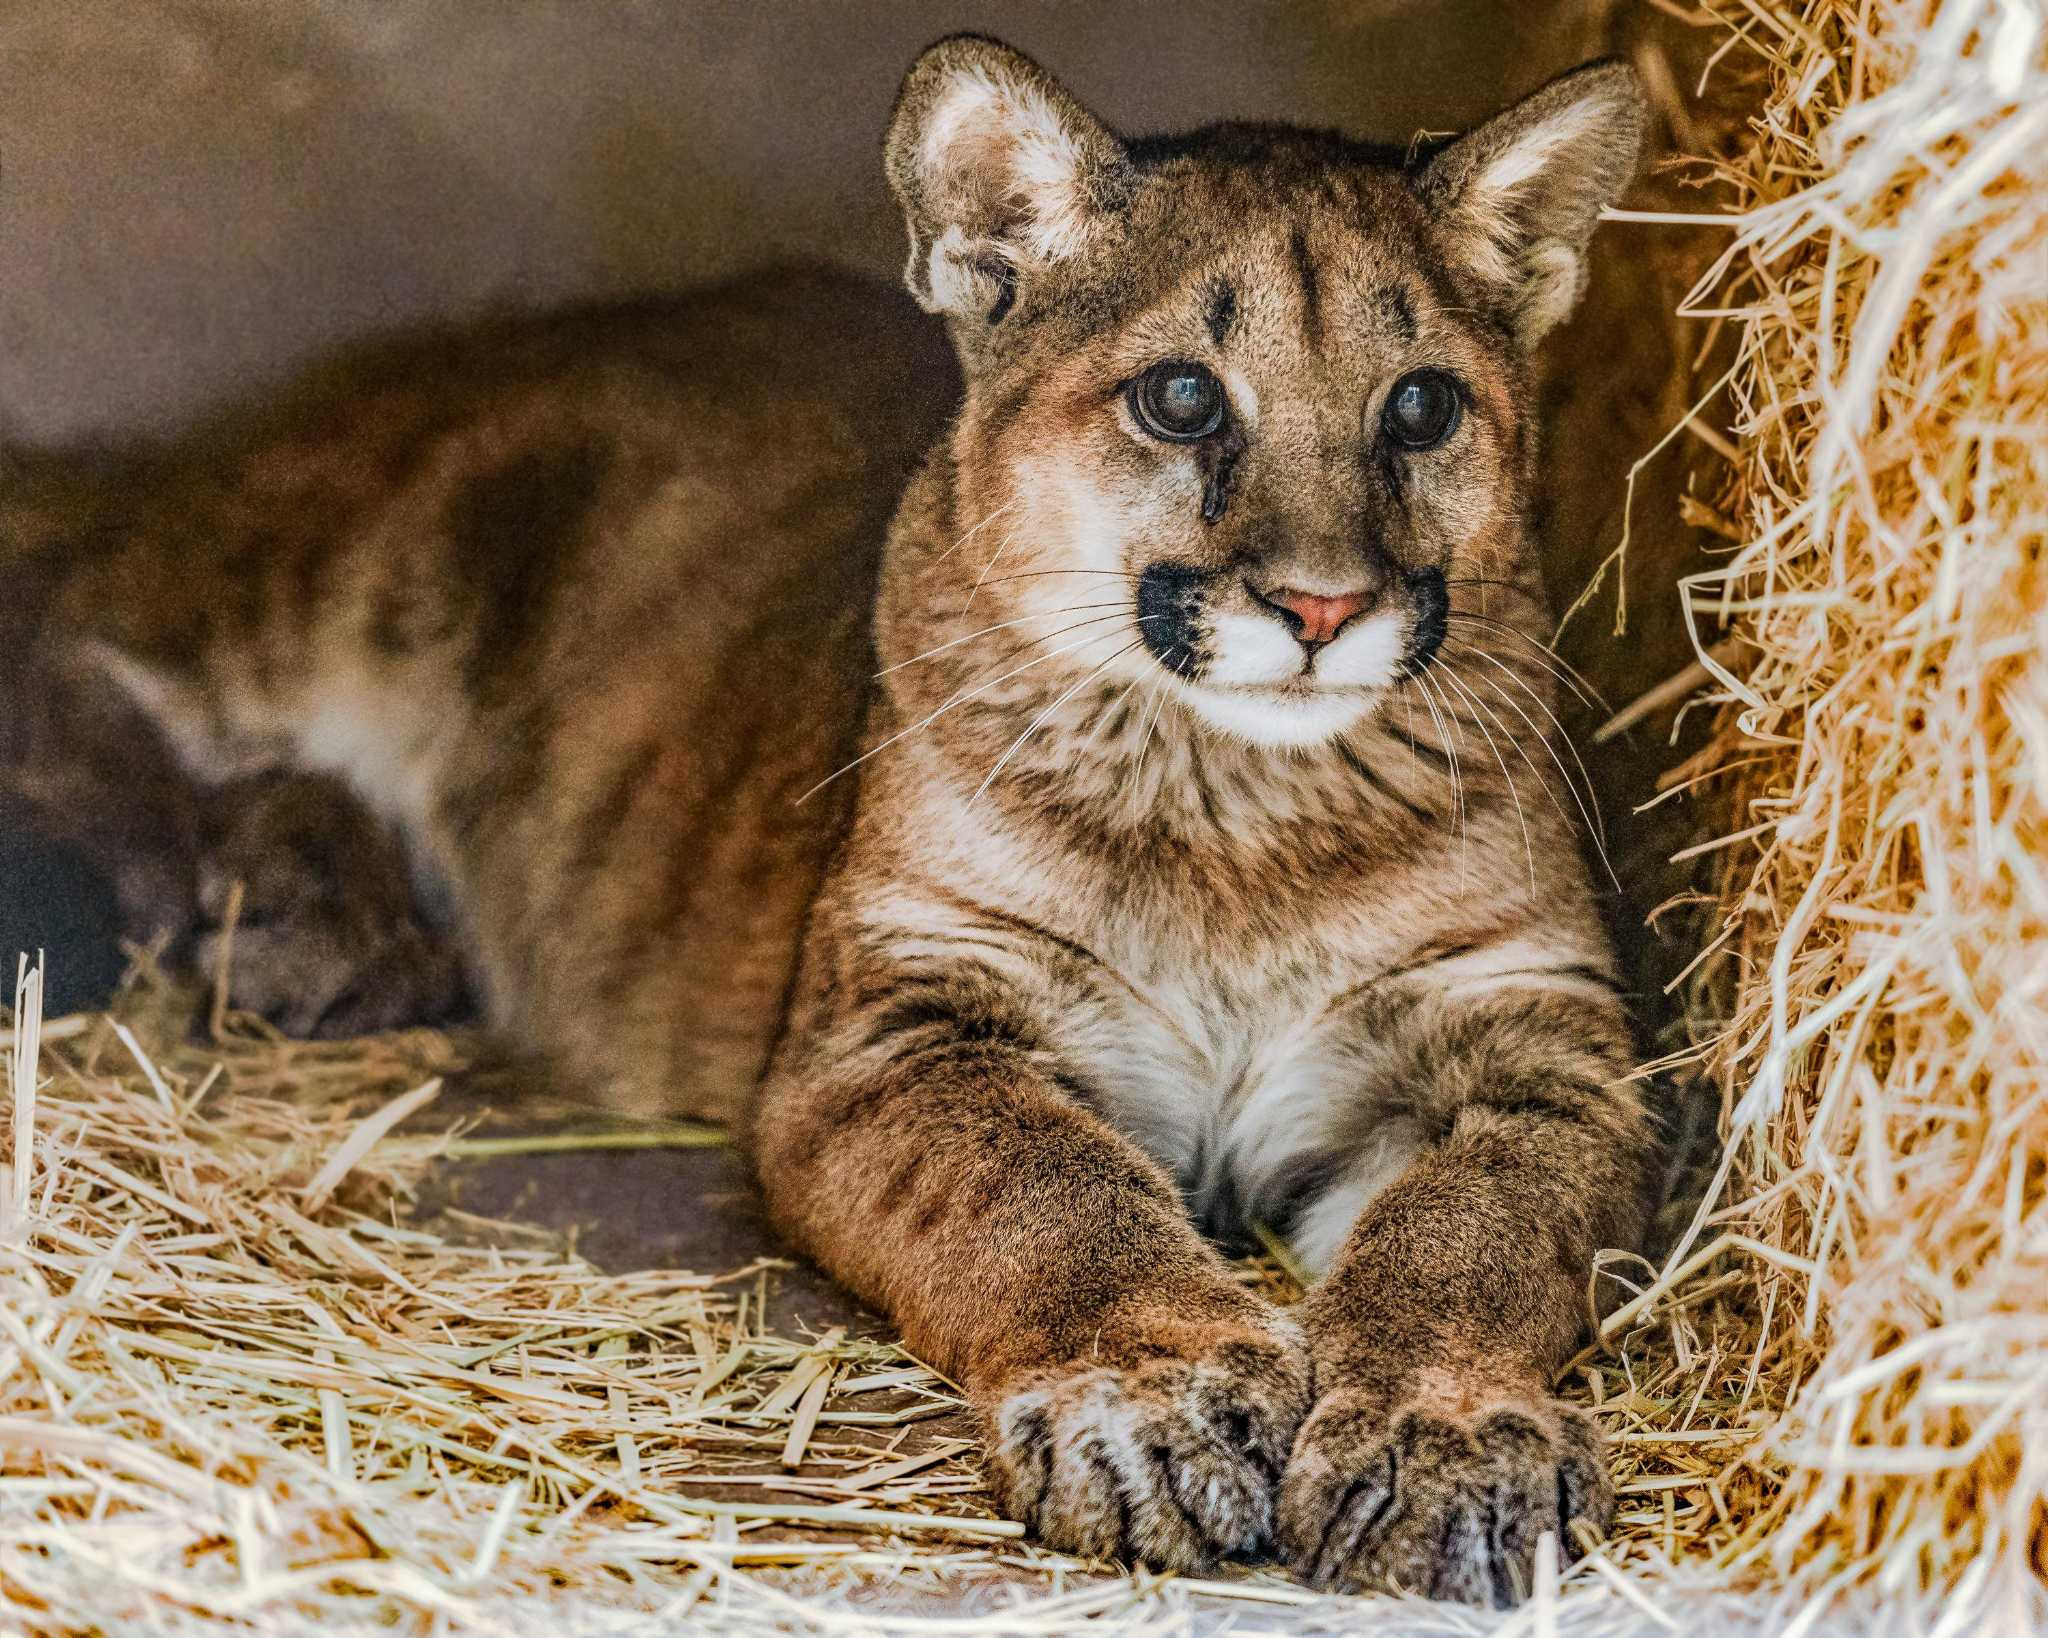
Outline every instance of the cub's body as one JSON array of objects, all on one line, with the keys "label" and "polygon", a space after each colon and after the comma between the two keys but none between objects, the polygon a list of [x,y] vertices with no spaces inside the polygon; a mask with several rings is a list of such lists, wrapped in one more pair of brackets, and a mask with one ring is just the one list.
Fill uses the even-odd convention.
[{"label": "cub's body", "polygon": [[[946,323],[965,382],[955,418],[934,442],[957,378],[899,306],[845,280],[787,278],[673,307],[477,333],[445,354],[407,350],[195,444],[89,530],[49,623],[68,676],[111,679],[209,782],[311,770],[348,779],[443,879],[493,1016],[628,1107],[731,1112],[738,1103],[766,1202],[783,1234],[875,1305],[976,1400],[1005,1505],[1063,1548],[1189,1567],[1276,1549],[1316,1581],[1507,1602],[1526,1591],[1545,1532],[1570,1556],[1613,1504],[1592,1426],[1549,1388],[1582,1328],[1592,1254],[1640,1232],[1650,1147],[1623,1005],[1575,834],[1589,807],[1556,727],[1535,531],[1534,346],[1576,300],[1592,228],[1633,167],[1642,101],[1619,64],[1569,75],[1460,141],[1412,158],[1285,126],[1220,126],[1172,140],[1125,141],[1007,47],[959,36],[919,59],[893,115],[884,163],[910,228],[909,289]],[[260,858],[265,824],[230,816],[199,880],[269,879],[235,952],[287,998],[334,989],[322,1026],[383,975],[306,959],[347,943]],[[1244,1288],[1214,1245],[1260,1226],[1289,1239],[1322,1281],[1293,1315]]]},{"label": "cub's body", "polygon": [[[910,736],[869,766],[870,793],[841,872],[819,909],[822,930],[845,914],[854,943],[892,931],[900,954],[939,962],[964,952],[1032,997],[1045,1055],[1088,1103],[1166,1169],[1205,1229],[1229,1244],[1246,1244],[1255,1222],[1288,1237],[1309,1269],[1325,1269],[1364,1203],[1406,1166],[1429,1135],[1404,1089],[1373,1072],[1362,1004],[1378,980],[1426,964],[1448,999],[1575,994],[1608,1011],[1614,998],[1607,941],[1589,895],[1558,903],[1557,876],[1582,868],[1555,811],[1526,816],[1554,850],[1533,893],[1519,825],[1505,808],[1466,818],[1478,829],[1464,834],[1449,803],[1434,824],[1364,791],[1349,768],[1302,766],[1281,780],[1243,747],[1159,736],[1161,700],[1133,693],[1123,722],[1062,721],[1047,739],[1067,791],[1088,790],[1104,807],[1098,837],[1067,835],[1027,798],[1019,811],[977,784],[985,765],[947,771],[945,753]],[[1300,870],[1275,869],[1267,847],[1296,831]],[[1220,818],[1204,811],[1204,783]]]},{"label": "cub's body", "polygon": [[[872,660],[869,607],[895,495],[951,405],[957,377],[934,331],[901,296],[847,275],[798,271],[695,297],[614,305],[407,340],[352,357],[147,463],[73,533],[52,628],[145,708],[191,770],[228,789],[208,830],[239,829],[208,873],[272,874],[235,850],[267,841],[260,815],[291,798],[268,778],[282,768],[336,775],[402,831],[416,871],[449,906],[488,1014],[624,1107],[733,1118],[758,1078],[780,1018],[801,925],[845,813],[846,785],[793,800],[855,754]],[[376,949],[325,949],[317,970],[303,961],[306,921],[284,882],[273,900],[247,903],[235,945],[252,1005],[287,983],[345,1005],[360,986],[407,983],[401,963],[374,972]],[[75,758],[76,712],[50,720],[35,761]],[[274,985],[263,969],[273,944],[295,958]],[[91,687],[69,667],[68,699]]]}]

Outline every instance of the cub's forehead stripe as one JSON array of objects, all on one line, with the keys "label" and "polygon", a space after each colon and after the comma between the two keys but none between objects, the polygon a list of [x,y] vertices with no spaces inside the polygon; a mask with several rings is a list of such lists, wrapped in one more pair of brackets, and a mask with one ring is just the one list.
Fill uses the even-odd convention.
[{"label": "cub's forehead stripe", "polygon": [[1398,283],[1387,286],[1381,293],[1381,300],[1391,317],[1395,329],[1404,345],[1411,345],[1417,337],[1418,329],[1413,306],[1405,289]]},{"label": "cub's forehead stripe", "polygon": [[1290,233],[1289,248],[1300,285],[1302,320],[1304,332],[1311,344],[1319,344],[1322,338],[1322,311],[1319,275],[1308,245],[1306,227],[1297,224]]},{"label": "cub's forehead stripe", "polygon": [[1207,326],[1213,342],[1219,346],[1224,343],[1235,321],[1237,309],[1237,298],[1234,286],[1226,279],[1218,279],[1212,289],[1207,314]]}]

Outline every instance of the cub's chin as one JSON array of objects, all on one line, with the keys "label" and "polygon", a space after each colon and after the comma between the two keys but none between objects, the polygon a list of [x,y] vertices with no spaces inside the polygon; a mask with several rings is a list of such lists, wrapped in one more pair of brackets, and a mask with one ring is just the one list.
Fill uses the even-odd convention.
[{"label": "cub's chin", "polygon": [[1378,705],[1385,690],[1356,686],[1335,687],[1303,678],[1275,684],[1222,687],[1197,683],[1184,684],[1178,692],[1197,718],[1207,726],[1240,741],[1275,750],[1308,749],[1326,744],[1364,720]]}]

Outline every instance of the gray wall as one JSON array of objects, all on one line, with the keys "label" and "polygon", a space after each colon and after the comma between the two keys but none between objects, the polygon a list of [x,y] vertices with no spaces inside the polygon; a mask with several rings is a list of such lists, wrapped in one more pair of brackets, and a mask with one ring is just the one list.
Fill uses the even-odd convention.
[{"label": "gray wall", "polygon": [[275,377],[321,344],[415,318],[681,282],[789,254],[824,255],[894,273],[900,234],[879,178],[878,135],[903,67],[930,38],[963,27],[999,34],[1039,56],[1114,124],[1159,130],[1230,115],[1292,118],[1391,139],[1464,123],[1600,47],[1579,0],[1197,0],[1126,4],[912,0],[887,6],[756,0],[0,0],[0,437],[44,443],[163,428],[238,390]]}]

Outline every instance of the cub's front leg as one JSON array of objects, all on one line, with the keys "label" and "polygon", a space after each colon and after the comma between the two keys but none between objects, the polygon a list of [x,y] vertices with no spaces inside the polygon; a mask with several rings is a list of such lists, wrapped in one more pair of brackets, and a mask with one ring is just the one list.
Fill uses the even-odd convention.
[{"label": "cub's front leg", "polygon": [[1191,1225],[1165,1173],[1076,1099],[1045,1050],[1030,1001],[1005,977],[976,963],[889,962],[869,948],[847,957],[838,984],[824,979],[816,959],[802,981],[793,1030],[756,1108],[753,1152],[769,1207],[782,1230],[836,1277],[891,1316],[912,1349],[963,1384],[982,1414],[1005,1506],[1049,1544],[1077,1553],[1188,1569],[1269,1546],[1282,1467],[1310,1397],[1310,1367],[1295,1327],[1240,1285]]},{"label": "cub's front leg", "polygon": [[1583,1331],[1591,1257],[1599,1247],[1633,1245],[1643,1220],[1649,1148],[1644,1111],[1625,1075],[1631,1048],[1618,1008],[1599,980],[1572,973],[1528,989],[1500,988],[1483,1004],[1452,1001],[1426,988],[1375,1000],[1359,1025],[1393,1048],[1387,1074],[1440,1138],[1362,1212],[1330,1273],[1303,1308],[1320,1399],[1298,1435],[1284,1486],[1280,1530],[1288,1556],[1316,1584],[1349,1591],[1388,1581],[1410,1591],[1506,1607],[1529,1593],[1538,1538],[1554,1531],[1565,1560],[1578,1556],[1580,1531],[1605,1531],[1614,1494],[1593,1424],[1550,1392],[1550,1381]]}]

